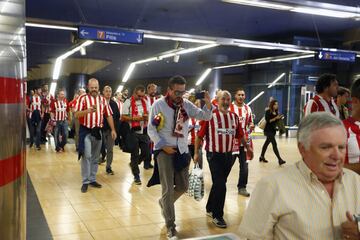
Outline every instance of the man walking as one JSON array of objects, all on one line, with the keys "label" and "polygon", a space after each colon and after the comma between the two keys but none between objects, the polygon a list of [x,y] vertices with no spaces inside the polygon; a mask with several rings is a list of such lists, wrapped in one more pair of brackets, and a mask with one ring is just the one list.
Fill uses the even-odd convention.
[{"label": "man walking", "polygon": [[152,141],[154,142],[155,158],[157,162],[156,170],[158,165],[158,170],[162,191],[162,196],[159,201],[166,224],[167,230],[167,237],[170,239],[176,239],[175,211],[174,206],[175,201],[187,190],[188,184],[188,168],[190,160],[188,148],[188,127],[190,118],[194,118],[204,120],[210,120],[212,107],[209,94],[206,92],[204,100],[205,104],[203,109],[198,108],[188,100],[182,98],[186,91],[186,80],[181,76],[174,76],[169,80],[167,92],[166,96],[161,98],[155,102],[151,109],[148,126],[148,133]]},{"label": "man walking", "polygon": [[[150,163],[150,140],[147,134],[147,127],[148,113],[150,108],[145,98],[145,87],[141,85],[137,85],[134,90],[132,97],[126,100],[123,105],[121,120],[124,121],[129,122],[131,129],[135,134],[138,143],[136,148],[131,152],[131,160],[130,164],[132,172],[134,176],[134,182],[137,186],[141,184],[140,171],[138,166],[143,160],[145,169]],[[141,154],[139,154],[139,150],[141,150]]]},{"label": "man walking", "polygon": [[213,184],[210,192],[206,206],[207,215],[211,217],[214,224],[220,228],[226,228],[227,225],[223,217],[224,213],[223,210],[225,202],[226,192],[226,186],[227,178],[230,173],[232,167],[235,160],[232,155],[233,147],[233,143],[235,139],[242,143],[246,148],[251,158],[254,156],[251,148],[246,142],[245,136],[238,117],[234,112],[230,112],[229,108],[231,101],[231,94],[227,91],[222,91],[219,93],[218,106],[212,113],[212,118],[210,121],[202,122],[195,143],[195,149],[194,162],[196,162],[199,158],[198,154],[199,144],[205,136],[206,142],[205,148],[207,152],[206,156],[208,161]]},{"label": "man walking", "polygon": [[[254,126],[251,109],[244,101],[246,97],[245,92],[243,88],[238,88],[235,94],[235,99],[234,103],[230,105],[230,111],[234,112],[239,118],[240,124],[246,138],[246,142],[250,144],[250,139],[249,139],[251,131],[254,130]],[[239,173],[239,178],[237,186],[238,190],[238,194],[249,198],[250,194],[246,188],[248,180],[248,170],[247,155],[245,150],[245,146],[236,139],[234,141],[233,154],[234,162],[238,157],[240,166]]]},{"label": "man walking", "polygon": [[111,135],[114,140],[116,138],[116,134],[112,117],[111,118],[112,113],[105,99],[99,93],[99,84],[97,79],[93,78],[88,81],[88,87],[89,93],[85,95],[80,96],[75,107],[75,117],[79,119],[80,124],[79,135],[79,157],[82,157],[81,162],[82,185],[81,190],[84,194],[87,191],[89,183],[92,187],[100,188],[103,186],[96,181],[96,177],[101,147],[101,129],[103,125],[103,118],[105,116],[111,129]]},{"label": "man walking", "polygon": [[[104,149],[102,149],[104,152],[106,156],[106,173],[112,175],[114,175],[114,173],[111,167],[111,166],[113,159],[113,147],[115,142],[113,138],[112,139],[111,129],[107,121],[107,120],[104,119],[103,128],[102,127],[103,139],[103,145]],[[118,130],[118,126],[120,115],[120,113],[116,102],[112,99],[111,98],[112,94],[112,90],[110,86],[105,86],[103,90],[103,97],[105,98],[106,102],[110,107],[112,111],[112,116],[114,124],[114,128]]]},{"label": "man walking", "polygon": [[68,121],[71,122],[71,119],[69,113],[69,107],[67,102],[65,98],[65,94],[63,89],[58,92],[57,100],[52,102],[50,106],[51,119],[55,121],[56,125],[55,126],[55,135],[54,133],[55,148],[56,152],[64,151],[64,146],[65,146],[67,142],[68,130]]}]

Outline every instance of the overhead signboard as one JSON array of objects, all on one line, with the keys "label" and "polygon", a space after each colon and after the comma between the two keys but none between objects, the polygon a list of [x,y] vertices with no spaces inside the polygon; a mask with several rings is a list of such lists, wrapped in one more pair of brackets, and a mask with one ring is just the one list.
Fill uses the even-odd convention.
[{"label": "overhead signboard", "polygon": [[317,51],[315,55],[315,58],[319,60],[338,61],[351,62],[355,62],[356,58],[356,53],[351,52],[337,51],[331,51],[319,50],[321,51]]},{"label": "overhead signboard", "polygon": [[112,28],[101,28],[85,26],[79,26],[78,29],[78,35],[79,39],[93,40],[96,41],[104,41],[115,42],[131,44],[143,44],[143,33],[139,32],[125,30]]}]

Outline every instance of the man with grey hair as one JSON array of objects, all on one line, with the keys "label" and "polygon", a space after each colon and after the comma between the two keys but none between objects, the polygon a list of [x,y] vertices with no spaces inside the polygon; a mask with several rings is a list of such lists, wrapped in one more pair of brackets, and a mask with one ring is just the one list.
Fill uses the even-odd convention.
[{"label": "man with grey hair", "polygon": [[212,185],[206,207],[207,215],[212,218],[212,222],[219,228],[226,228],[227,225],[223,217],[224,213],[224,207],[226,195],[226,182],[235,160],[232,155],[234,145],[233,144],[234,140],[236,139],[245,146],[252,159],[253,155],[252,150],[246,140],[245,134],[241,125],[239,118],[235,112],[230,111],[231,95],[228,91],[221,91],[217,94],[218,98],[218,107],[212,113],[212,119],[208,121],[200,123],[201,126],[195,141],[194,162],[197,162],[199,158],[198,152],[199,152],[200,143],[205,136],[206,142],[205,148],[207,153],[206,154],[212,178]]},{"label": "man with grey hair", "polygon": [[303,119],[299,126],[298,133],[298,148],[303,160],[272,175],[265,177],[258,182],[254,190],[247,209],[243,217],[239,230],[243,236],[250,239],[359,239],[360,235],[356,223],[353,219],[351,214],[360,213],[360,176],[352,171],[343,168],[346,148],[346,132],[340,119],[330,113],[318,112],[309,115]]}]

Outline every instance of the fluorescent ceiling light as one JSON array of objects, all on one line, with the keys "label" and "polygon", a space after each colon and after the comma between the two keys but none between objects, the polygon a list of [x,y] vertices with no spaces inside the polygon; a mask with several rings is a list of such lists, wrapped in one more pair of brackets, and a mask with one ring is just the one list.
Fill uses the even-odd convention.
[{"label": "fluorescent ceiling light", "polygon": [[314,51],[310,50],[305,50],[293,48],[284,48],[281,50],[286,51],[294,52],[307,53],[314,53]]},{"label": "fluorescent ceiling light", "polygon": [[150,58],[146,58],[148,59],[140,60],[133,63],[137,64],[140,64],[149,62],[158,60],[158,58],[156,57],[152,57]]},{"label": "fluorescent ceiling light", "polygon": [[193,93],[195,90],[195,88],[191,88],[188,92],[189,93]]},{"label": "fluorescent ceiling light", "polygon": [[122,80],[122,82],[127,82],[136,65],[136,63],[131,63],[128,68]]},{"label": "fluorescent ceiling light", "polygon": [[196,86],[200,85],[210,73],[212,70],[211,68],[207,68],[205,71],[200,77],[197,81],[196,84]]},{"label": "fluorescent ceiling light", "polygon": [[261,92],[250,101],[247,105],[250,105],[255,101],[261,96],[264,94],[264,91]]},{"label": "fluorescent ceiling light", "polygon": [[186,49],[180,50],[180,51],[175,53],[175,55],[179,55],[193,52],[202,50],[215,47],[220,45],[218,44],[207,44],[209,45],[204,45],[197,47]]},{"label": "fluorescent ceiling light", "polygon": [[325,9],[318,8],[302,7],[296,7],[292,9],[289,11],[295,12],[309,14],[324,16],[330,17],[343,18],[349,18],[360,17],[360,15],[355,13],[349,12],[340,11]]},{"label": "fluorescent ceiling light", "polygon": [[78,31],[78,29],[74,27],[61,26],[55,25],[46,24],[32,23],[25,23],[25,26],[28,27],[34,27],[41,28],[54,29],[63,30],[74,31]]},{"label": "fluorescent ceiling light", "polygon": [[236,64],[221,66],[215,67],[212,69],[221,69],[225,68],[238,67],[243,66],[248,64],[242,63],[240,64]]},{"label": "fluorescent ceiling light", "polygon": [[276,47],[264,45],[250,44],[244,43],[240,43],[236,45],[240,46],[238,47],[253,48],[262,49],[273,50],[277,49]]},{"label": "fluorescent ceiling light", "polygon": [[284,74],[286,73],[283,73],[275,79],[268,87],[269,88],[273,87],[276,83],[277,82],[286,75]]},{"label": "fluorescent ceiling light", "polygon": [[57,80],[59,77],[62,64],[62,60],[61,58],[57,58],[55,62],[53,73],[53,80]]},{"label": "fluorescent ceiling light", "polygon": [[251,65],[254,65],[268,63],[272,61],[270,60],[263,60],[261,61],[257,61],[249,63],[247,64]]},{"label": "fluorescent ceiling light", "polygon": [[52,82],[50,88],[50,95],[54,96],[55,94],[57,83],[56,82]]},{"label": "fluorescent ceiling light", "polygon": [[224,0],[222,1],[232,3],[239,4],[252,6],[259,7],[268,8],[282,10],[289,10],[293,7],[286,5],[282,4],[278,4],[274,3],[260,1],[254,0]]},{"label": "fluorescent ceiling light", "polygon": [[61,67],[62,65],[62,61],[73,54],[78,51],[83,47],[85,47],[90,45],[94,42],[89,40],[70,50],[57,58],[56,59],[53,72],[53,80],[57,80],[59,78],[60,74]]},{"label": "fluorescent ceiling light", "polygon": [[[222,0],[226,2],[245,5],[257,7],[268,8],[279,10],[296,12],[300,13],[317,15],[322,16],[340,18],[351,18],[356,19],[360,18],[360,14],[359,13],[358,8],[344,5],[334,4],[329,4],[320,2],[306,1],[292,1],[291,5],[280,4],[270,0],[266,1],[262,0]],[[323,7],[317,7],[320,3]],[[339,8],[341,10],[335,10]]]},{"label": "fluorescent ceiling light", "polygon": [[118,85],[120,86],[118,87],[116,92],[120,92],[119,93],[123,90],[124,86],[125,85],[120,84],[122,85]]},{"label": "fluorescent ceiling light", "polygon": [[155,39],[162,40],[169,40],[185,42],[200,43],[208,44],[215,43],[217,43],[216,42],[212,40],[202,39],[182,37],[174,37],[166,36],[151,34],[146,34],[145,32],[144,37],[145,38]]},{"label": "fluorescent ceiling light", "polygon": [[310,55],[306,55],[294,57],[289,57],[281,58],[273,60],[271,61],[274,62],[279,62],[293,60],[301,59],[306,58],[314,57],[314,54],[308,54]]}]

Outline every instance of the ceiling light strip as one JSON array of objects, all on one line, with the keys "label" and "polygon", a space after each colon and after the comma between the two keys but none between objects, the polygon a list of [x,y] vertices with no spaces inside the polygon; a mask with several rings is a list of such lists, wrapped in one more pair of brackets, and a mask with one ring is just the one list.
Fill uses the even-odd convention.
[{"label": "ceiling light strip", "polygon": [[48,24],[32,23],[26,22],[25,25],[26,27],[30,27],[45,28],[50,29],[63,30],[74,31],[78,31],[78,28],[74,27],[64,26]]},{"label": "ceiling light strip", "polygon": [[248,103],[247,102],[248,107],[250,105],[255,101],[261,96],[264,94],[264,91],[261,92],[256,96]]},{"label": "ceiling light strip", "polygon": [[233,3],[238,4],[257,7],[274,9],[278,10],[296,12],[306,14],[316,15],[321,16],[339,18],[345,18],[356,19],[360,18],[360,14],[358,8],[350,6],[335,4],[329,4],[320,2],[308,1],[303,1],[303,3],[300,1],[292,3],[286,4],[282,4],[272,1],[266,1],[244,0],[223,0],[223,2]]},{"label": "ceiling light strip", "polygon": [[197,81],[196,84],[196,86],[200,85],[206,78],[210,73],[212,70],[211,68],[207,68]]}]

